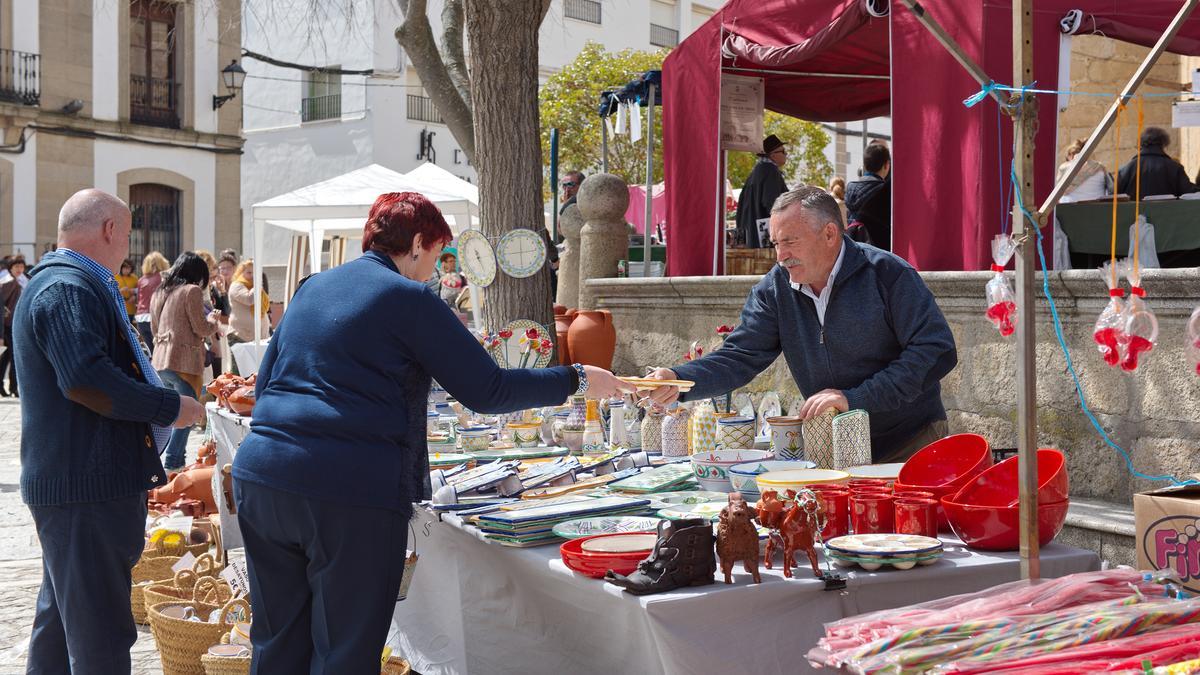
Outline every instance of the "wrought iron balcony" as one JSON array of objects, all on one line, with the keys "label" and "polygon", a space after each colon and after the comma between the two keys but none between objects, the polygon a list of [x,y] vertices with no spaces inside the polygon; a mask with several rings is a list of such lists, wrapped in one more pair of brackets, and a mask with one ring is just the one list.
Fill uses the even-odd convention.
[{"label": "wrought iron balcony", "polygon": [[35,106],[40,104],[40,55],[7,49],[0,49],[0,101]]},{"label": "wrought iron balcony", "polygon": [[678,30],[651,23],[650,26],[650,43],[657,46],[671,48],[675,47],[679,41],[679,34]]},{"label": "wrought iron balcony", "polygon": [[179,128],[181,122],[179,118],[181,83],[172,79],[156,78],[144,76],[130,75],[130,118],[132,122],[162,127]]},{"label": "wrought iron balcony", "polygon": [[602,7],[601,3],[594,0],[564,0],[564,13],[565,17],[596,24],[601,24],[602,12]]},{"label": "wrought iron balcony", "polygon": [[407,94],[406,119],[444,124],[444,120],[430,98],[424,96]]},{"label": "wrought iron balcony", "polygon": [[302,122],[307,122],[332,119],[341,119],[341,94],[336,94],[302,98],[301,115]]}]

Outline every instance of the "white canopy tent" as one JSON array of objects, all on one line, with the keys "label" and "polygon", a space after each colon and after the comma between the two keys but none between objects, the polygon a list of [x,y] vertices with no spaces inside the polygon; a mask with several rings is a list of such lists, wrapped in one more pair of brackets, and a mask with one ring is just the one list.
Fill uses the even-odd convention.
[{"label": "white canopy tent", "polygon": [[[252,210],[254,259],[259,261],[263,240],[263,228],[267,223],[308,236],[310,268],[314,273],[321,270],[322,243],[326,237],[360,237],[371,207],[380,194],[391,192],[418,192],[426,196],[441,209],[455,236],[477,221],[478,188],[433,164],[423,165],[409,174],[403,174],[377,164],[373,164],[336,177],[306,186],[253,205]],[[261,288],[262,265],[255,265],[256,286]],[[259,297],[256,293],[256,313],[261,311]],[[257,322],[255,342],[264,337],[257,334]]]}]

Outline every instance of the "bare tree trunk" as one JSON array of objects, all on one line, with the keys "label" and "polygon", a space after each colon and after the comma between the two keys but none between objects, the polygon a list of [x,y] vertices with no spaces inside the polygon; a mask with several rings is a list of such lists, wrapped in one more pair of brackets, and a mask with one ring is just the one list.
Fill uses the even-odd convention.
[{"label": "bare tree trunk", "polygon": [[[544,227],[538,100],[538,30],[548,4],[545,0],[465,0],[475,130],[476,164],[479,174],[481,220],[485,234],[494,241],[510,230],[521,228],[537,230]],[[552,339],[554,334],[549,268],[545,266],[536,274],[526,279],[514,279],[501,272],[484,293],[483,314],[484,325],[495,332],[514,319],[529,318],[546,327]]]}]

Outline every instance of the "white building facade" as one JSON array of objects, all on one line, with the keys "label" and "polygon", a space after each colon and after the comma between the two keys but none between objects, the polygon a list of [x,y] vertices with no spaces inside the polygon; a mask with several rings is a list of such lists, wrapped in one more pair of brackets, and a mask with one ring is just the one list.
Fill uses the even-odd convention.
[{"label": "white building facade", "polygon": [[213,97],[226,95],[220,70],[240,57],[240,5],[237,0],[195,0],[175,2],[159,0],[0,0],[0,196],[0,253],[20,252],[32,261],[50,249],[56,239],[58,211],[65,199],[79,189],[96,186],[129,201],[134,219],[130,256],[136,267],[147,252],[157,250],[172,258],[187,249],[241,246],[240,187],[240,96],[215,105]]},{"label": "white building facade", "polygon": [[[313,0],[244,0],[243,41],[246,49],[291,64],[367,72],[371,74],[321,75],[247,59],[245,94],[245,153],[242,159],[242,204],[248,246],[251,204],[374,163],[405,173],[428,160],[473,183],[477,175],[421,86],[420,79],[393,35],[402,20],[393,0],[356,1],[351,15],[344,0],[322,0],[316,4],[326,12],[312,17]],[[648,51],[675,45],[711,16],[721,0],[554,0],[541,26],[539,72],[542,81],[573,60],[587,40],[602,44],[611,51],[629,48]],[[289,233],[267,226],[263,264],[272,266],[286,263]],[[442,1],[429,0],[428,12],[435,36],[440,40]]]}]

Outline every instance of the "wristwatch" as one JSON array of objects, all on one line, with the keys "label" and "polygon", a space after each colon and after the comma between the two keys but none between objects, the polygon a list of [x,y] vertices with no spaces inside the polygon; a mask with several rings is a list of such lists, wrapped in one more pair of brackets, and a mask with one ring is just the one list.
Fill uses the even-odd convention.
[{"label": "wristwatch", "polygon": [[578,376],[579,385],[575,393],[577,395],[583,395],[588,389],[589,385],[587,375],[583,365],[577,363],[573,363],[572,366],[575,370]]}]

